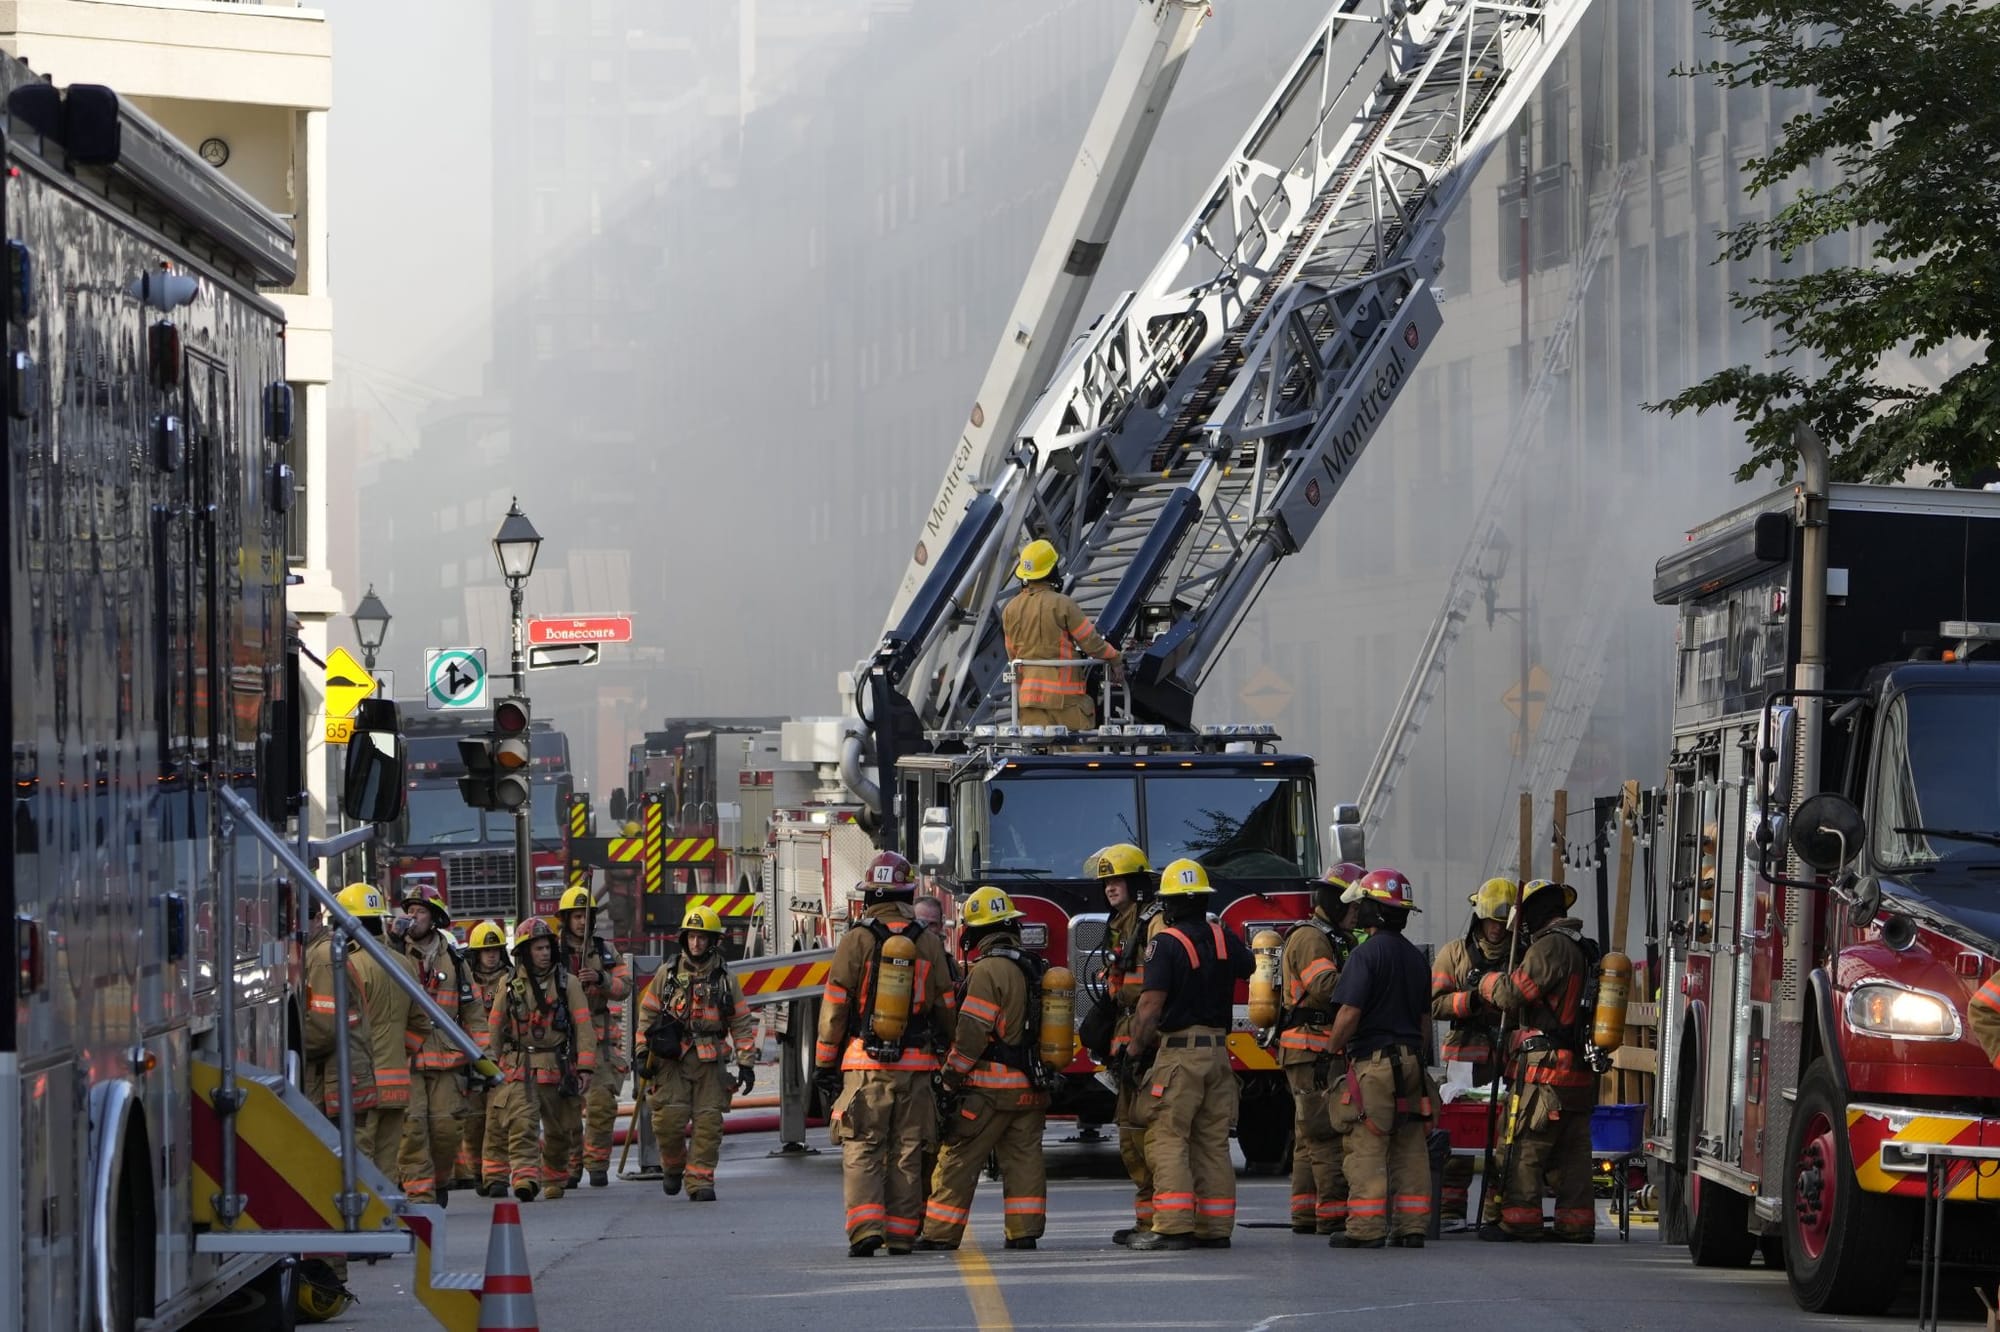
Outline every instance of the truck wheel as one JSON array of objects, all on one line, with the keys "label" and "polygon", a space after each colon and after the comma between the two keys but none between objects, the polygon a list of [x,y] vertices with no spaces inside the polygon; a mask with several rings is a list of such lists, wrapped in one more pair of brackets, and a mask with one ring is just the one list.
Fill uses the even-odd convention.
[{"label": "truck wheel", "polygon": [[1827,1062],[1822,1057],[1809,1068],[1799,1087],[1787,1144],[1783,1207],[1784,1247],[1788,1280],[1797,1305],[1811,1313],[1881,1314],[1895,1298],[1906,1270],[1916,1212],[1906,1201],[1861,1190],[1855,1177],[1844,1105]]},{"label": "truck wheel", "polygon": [[1738,1268],[1748,1266],[1757,1251],[1759,1237],[1748,1230],[1749,1200],[1746,1196],[1691,1171],[1687,1175],[1686,1207],[1688,1218],[1688,1247],[1695,1266]]}]

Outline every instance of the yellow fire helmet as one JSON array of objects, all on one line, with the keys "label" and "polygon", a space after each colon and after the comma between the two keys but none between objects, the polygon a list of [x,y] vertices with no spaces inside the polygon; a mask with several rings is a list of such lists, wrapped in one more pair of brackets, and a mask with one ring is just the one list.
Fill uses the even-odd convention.
[{"label": "yellow fire helmet", "polygon": [[1518,887],[1512,879],[1496,876],[1485,881],[1477,891],[1468,897],[1478,920],[1508,921],[1519,898]]},{"label": "yellow fire helmet", "polygon": [[714,909],[701,905],[690,906],[686,912],[680,927],[682,931],[699,931],[719,935],[724,931],[720,916]]},{"label": "yellow fire helmet", "polygon": [[1100,880],[1130,876],[1134,874],[1150,873],[1150,865],[1144,851],[1133,843],[1120,843],[1106,846],[1095,853],[1085,862],[1085,872]]},{"label": "yellow fire helmet", "polygon": [[1534,898],[1546,890],[1553,889],[1559,890],[1563,896],[1563,910],[1567,911],[1573,907],[1577,899],[1577,892],[1575,888],[1566,884],[1559,884],[1547,879],[1533,879],[1523,886],[1519,899],[1519,904],[1523,909]]},{"label": "yellow fire helmet", "polygon": [[1022,917],[1025,913],[1019,910],[1004,891],[994,886],[982,886],[967,898],[961,909],[961,922],[968,928],[983,927]]},{"label": "yellow fire helmet", "polygon": [[639,822],[628,820],[621,825],[621,834],[627,838],[638,837],[642,831]]},{"label": "yellow fire helmet", "polygon": [[364,883],[353,883],[342,889],[337,896],[340,905],[352,915],[360,919],[388,917],[389,913],[386,903],[380,891],[372,885]]},{"label": "yellow fire helmet", "polygon": [[1166,896],[1206,894],[1213,891],[1206,868],[1193,859],[1181,858],[1169,863],[1162,872],[1159,895]]},{"label": "yellow fire helmet", "polygon": [[504,948],[506,944],[505,932],[497,922],[489,920],[480,922],[473,927],[469,934],[468,947],[473,950],[493,947]]},{"label": "yellow fire helmet", "polygon": [[595,908],[589,888],[579,886],[573,886],[565,891],[559,903],[559,914],[579,909],[590,910]]},{"label": "yellow fire helmet", "polygon": [[1057,551],[1052,543],[1044,539],[1038,539],[1029,543],[1022,551],[1015,571],[1018,578],[1025,582],[1043,580],[1055,571],[1058,559]]}]

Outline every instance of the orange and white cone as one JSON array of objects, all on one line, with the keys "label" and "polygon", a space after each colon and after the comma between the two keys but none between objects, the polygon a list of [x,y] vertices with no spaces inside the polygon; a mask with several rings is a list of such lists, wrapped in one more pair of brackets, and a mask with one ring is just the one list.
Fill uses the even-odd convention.
[{"label": "orange and white cone", "polygon": [[517,1201],[505,1200],[494,1204],[485,1272],[482,1286],[478,1327],[481,1332],[540,1332]]}]

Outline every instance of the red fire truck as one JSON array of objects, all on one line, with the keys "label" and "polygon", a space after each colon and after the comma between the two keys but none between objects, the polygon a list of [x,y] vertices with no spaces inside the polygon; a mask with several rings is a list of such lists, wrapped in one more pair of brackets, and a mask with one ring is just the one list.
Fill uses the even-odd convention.
[{"label": "red fire truck", "polygon": [[[2000,963],[2000,650],[2000,582],[2000,493],[1825,485],[1812,480],[1706,523],[1657,568],[1654,599],[1679,611],[1672,740],[1662,835],[1660,1084],[1647,1144],[1661,1175],[1668,1238],[1683,1235],[1698,1266],[1744,1265],[1758,1248],[1783,1258],[1797,1303],[1814,1312],[1880,1312],[1897,1292],[1920,1229],[1925,1143],[2000,1144],[2000,1073],[1968,1032],[1967,1001]],[[1951,1214],[1945,1259],[1989,1263],[2000,1176],[1963,1169],[1950,1177]]]}]

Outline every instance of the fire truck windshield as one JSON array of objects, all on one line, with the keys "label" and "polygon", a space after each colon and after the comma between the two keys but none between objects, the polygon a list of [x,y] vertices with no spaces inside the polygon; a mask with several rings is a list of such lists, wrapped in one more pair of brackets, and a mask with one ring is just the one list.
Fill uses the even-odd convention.
[{"label": "fire truck windshield", "polygon": [[1144,783],[1148,848],[1156,867],[1181,857],[1195,858],[1214,873],[1239,878],[1279,878],[1317,875],[1310,804],[1302,805],[1303,793],[1294,779],[1240,775],[1148,776]]},{"label": "fire truck windshield", "polygon": [[[466,805],[455,780],[445,785],[412,784],[409,789],[402,842],[405,846],[462,845],[507,842],[514,836],[512,814],[497,812],[482,812]],[[558,807],[560,790],[556,781],[544,780],[533,782],[530,828],[531,837],[538,841],[559,841],[563,836]]]},{"label": "fire truck windshield", "polygon": [[1968,690],[1920,688],[1897,694],[1886,705],[1878,727],[1872,837],[1873,861],[1882,870],[1909,870],[1950,862],[1992,862],[2000,858],[2000,694]]}]

